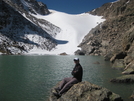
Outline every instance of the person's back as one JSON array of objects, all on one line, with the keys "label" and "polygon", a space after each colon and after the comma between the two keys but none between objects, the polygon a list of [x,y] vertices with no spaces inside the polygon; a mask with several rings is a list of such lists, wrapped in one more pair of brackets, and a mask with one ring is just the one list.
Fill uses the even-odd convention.
[{"label": "person's back", "polygon": [[79,62],[77,63],[76,64],[72,72],[73,77],[75,77],[80,83],[82,81],[83,71],[83,69]]}]

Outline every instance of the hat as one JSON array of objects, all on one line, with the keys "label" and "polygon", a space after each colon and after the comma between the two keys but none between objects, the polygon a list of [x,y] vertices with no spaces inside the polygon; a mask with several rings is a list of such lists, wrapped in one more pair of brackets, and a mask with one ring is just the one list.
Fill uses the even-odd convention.
[{"label": "hat", "polygon": [[79,61],[79,58],[74,58],[74,61]]}]

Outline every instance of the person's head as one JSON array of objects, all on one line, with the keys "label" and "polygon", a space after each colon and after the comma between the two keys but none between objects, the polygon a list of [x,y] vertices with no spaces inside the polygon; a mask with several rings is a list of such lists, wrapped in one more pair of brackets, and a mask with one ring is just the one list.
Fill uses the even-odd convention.
[{"label": "person's head", "polygon": [[79,63],[79,58],[74,58],[74,63],[77,64]]}]

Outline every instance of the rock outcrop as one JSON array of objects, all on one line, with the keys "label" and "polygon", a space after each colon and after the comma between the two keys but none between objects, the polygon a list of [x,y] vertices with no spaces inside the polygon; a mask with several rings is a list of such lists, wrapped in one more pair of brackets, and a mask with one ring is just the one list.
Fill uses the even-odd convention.
[{"label": "rock outcrop", "polygon": [[119,77],[118,77],[111,80],[111,82],[122,83],[134,83],[134,75],[124,75]]},{"label": "rock outcrop", "polygon": [[69,55],[65,52],[61,53],[58,55]]},{"label": "rock outcrop", "polygon": [[[94,84],[90,83],[86,81],[76,84],[72,87],[64,94],[58,99],[52,94],[50,94],[50,96],[48,100],[49,101],[123,101],[121,97],[119,95],[114,93],[107,89]],[[56,92],[54,90],[54,88],[58,86],[58,83],[52,90],[52,92]]]},{"label": "rock outcrop", "polygon": [[[105,57],[105,60],[108,60],[112,62],[113,63],[119,61],[120,61],[121,64],[119,65],[123,65],[120,67],[126,68],[128,64],[133,62],[134,58],[134,54],[133,56],[134,50],[134,8],[133,3],[134,5],[134,0],[118,0],[118,1],[110,3],[105,4],[98,8],[89,12],[90,14],[102,16],[107,20],[105,21],[94,28],[90,31],[88,35],[86,35],[82,42],[82,43],[78,46],[82,48],[82,52],[85,51],[83,52],[87,55],[100,55]],[[81,53],[80,50],[79,53]],[[121,62],[122,60],[122,64]]]}]

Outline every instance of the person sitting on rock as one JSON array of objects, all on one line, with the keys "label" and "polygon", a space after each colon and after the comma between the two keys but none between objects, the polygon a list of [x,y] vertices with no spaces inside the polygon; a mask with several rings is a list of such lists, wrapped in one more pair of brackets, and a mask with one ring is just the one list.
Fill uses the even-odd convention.
[{"label": "person sitting on rock", "polygon": [[82,81],[83,71],[83,69],[79,62],[79,58],[75,58],[74,60],[75,66],[73,69],[72,73],[71,73],[73,77],[65,78],[60,82],[62,83],[60,83],[58,88],[55,88],[56,92],[57,93],[53,93],[57,98],[61,97],[62,94],[66,92],[75,84]]}]

